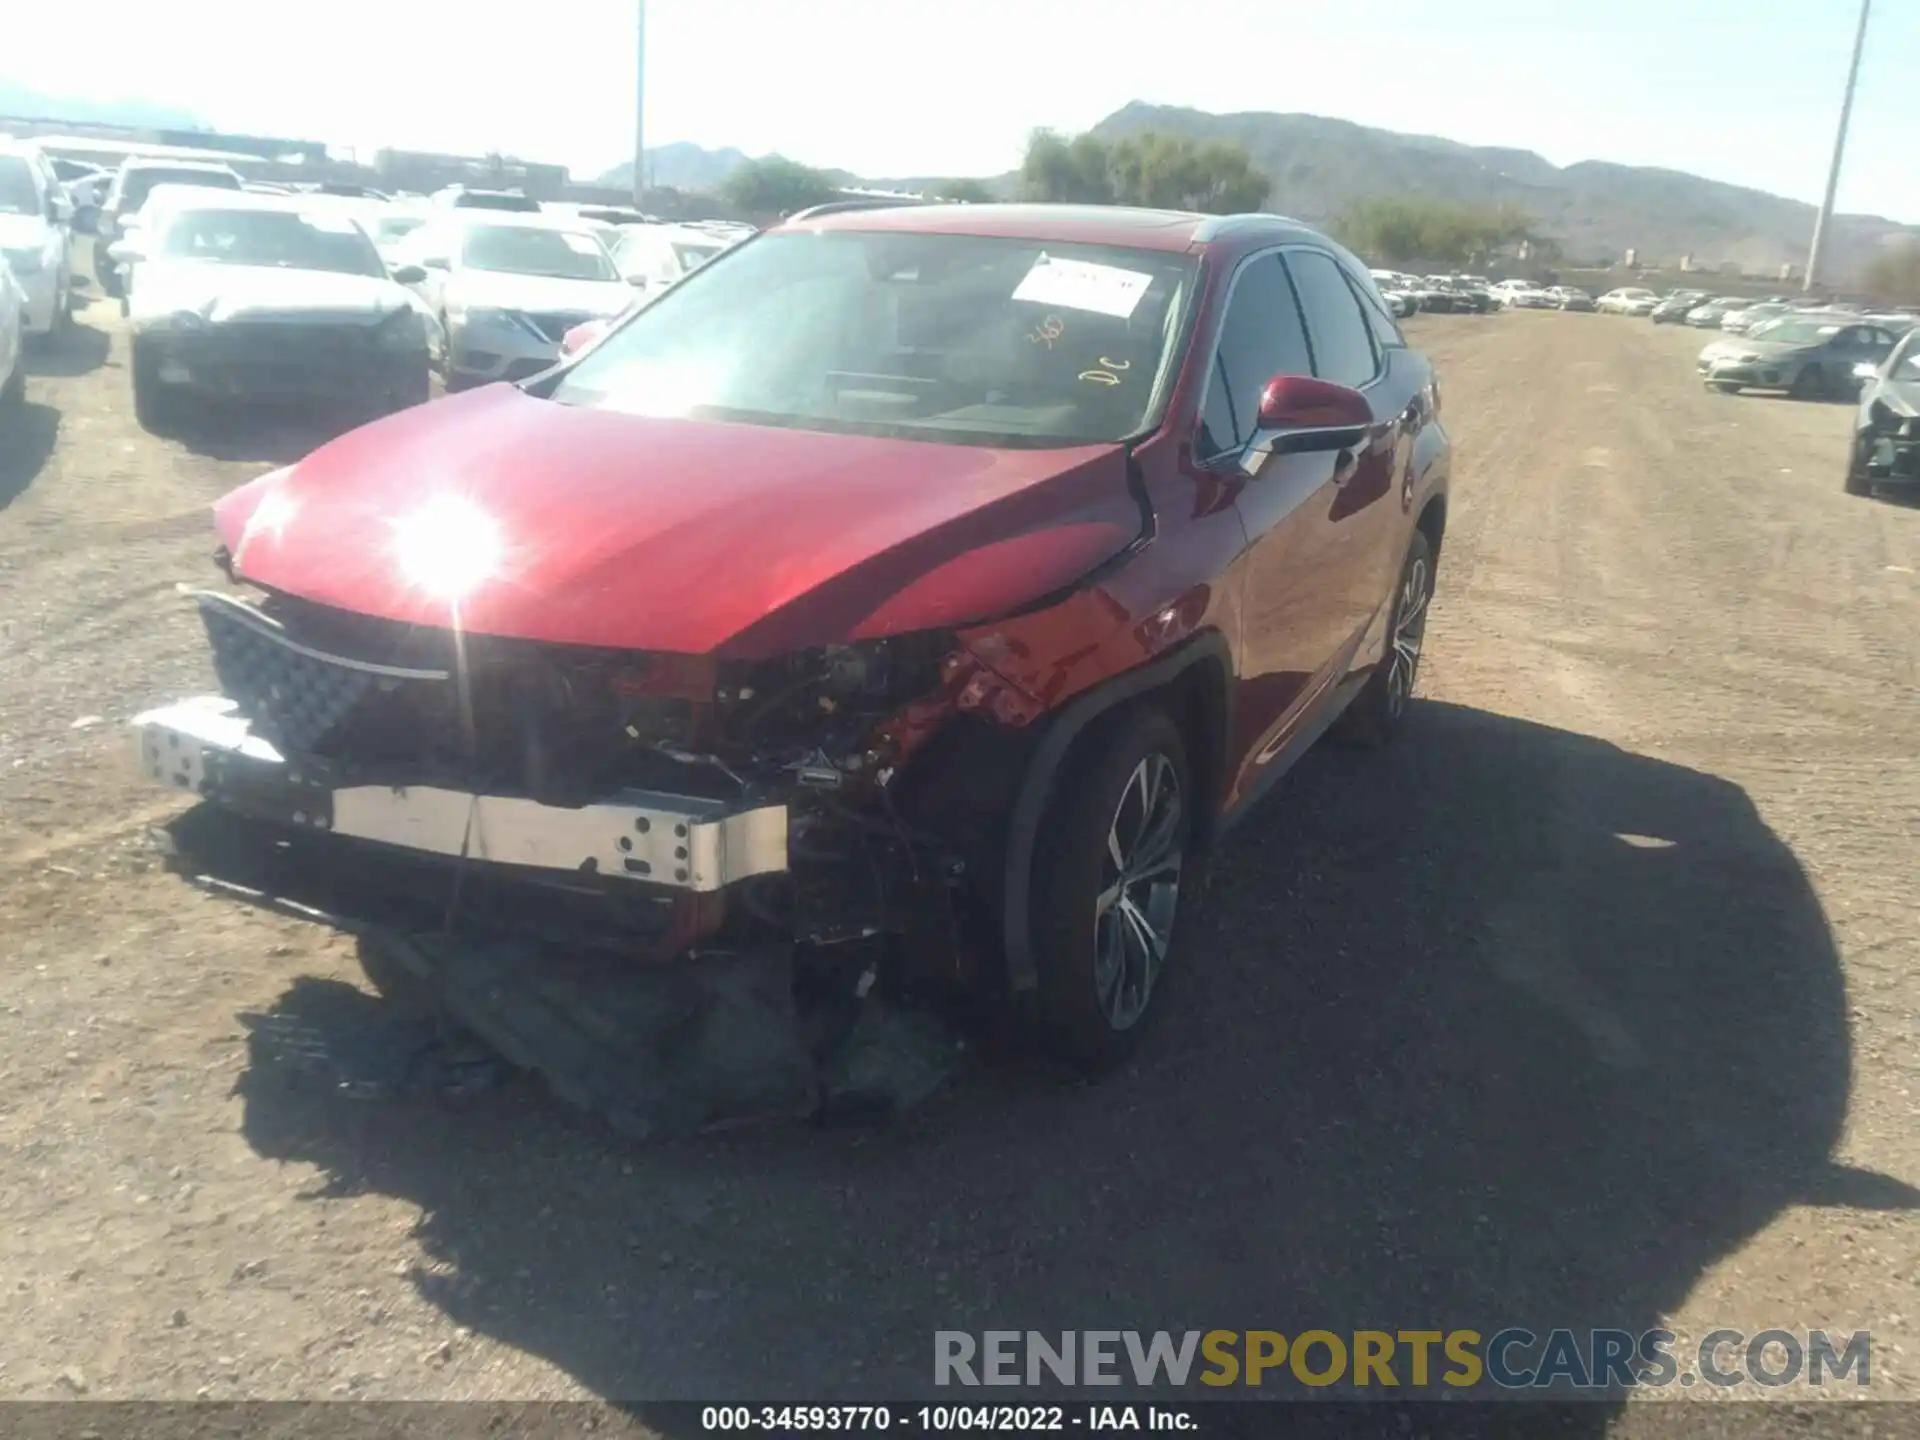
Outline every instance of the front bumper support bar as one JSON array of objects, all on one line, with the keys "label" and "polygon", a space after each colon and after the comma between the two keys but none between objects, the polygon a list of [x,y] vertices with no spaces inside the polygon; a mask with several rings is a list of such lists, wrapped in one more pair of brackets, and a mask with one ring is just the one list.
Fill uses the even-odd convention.
[{"label": "front bumper support bar", "polygon": [[251,730],[230,699],[204,695],[146,712],[134,718],[141,764],[151,780],[262,819],[425,853],[553,871],[630,877],[668,888],[711,893],[748,877],[788,870],[786,806],[728,801],[626,789],[579,807],[554,806],[524,797],[477,794],[430,786],[335,786],[300,767]]}]

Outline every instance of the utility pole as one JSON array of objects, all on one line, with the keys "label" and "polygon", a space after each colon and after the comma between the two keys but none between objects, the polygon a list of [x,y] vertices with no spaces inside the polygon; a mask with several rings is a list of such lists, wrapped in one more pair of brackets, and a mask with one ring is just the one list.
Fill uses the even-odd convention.
[{"label": "utility pole", "polygon": [[1854,97],[1868,23],[1871,0],[1862,0],[1854,46],[1823,203],[1817,216],[1803,283],[1803,293],[1814,290],[1817,281],[1826,229],[1831,221],[1844,154],[1851,108]]},{"label": "utility pole", "polygon": [[646,0],[636,0],[636,105],[634,127],[633,177],[633,204],[636,209],[644,209],[645,173],[645,80]]}]

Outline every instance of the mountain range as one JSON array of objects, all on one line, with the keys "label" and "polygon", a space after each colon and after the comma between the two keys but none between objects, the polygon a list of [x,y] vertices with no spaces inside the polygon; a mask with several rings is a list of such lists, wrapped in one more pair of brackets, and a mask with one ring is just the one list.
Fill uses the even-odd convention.
[{"label": "mountain range", "polygon": [[206,129],[208,124],[191,113],[172,106],[136,99],[104,101],[46,93],[0,76],[0,114],[26,118],[58,117],[74,122],[156,129]]},{"label": "mountain range", "polygon": [[[1617,261],[1632,248],[1644,263],[1673,263],[1686,254],[1702,265],[1732,262],[1756,274],[1804,262],[1816,211],[1803,202],[1674,170],[1590,160],[1561,167],[1526,149],[1468,145],[1434,136],[1403,134],[1322,116],[1255,112],[1223,115],[1133,102],[1098,123],[1092,133],[1111,139],[1151,130],[1239,143],[1273,182],[1268,208],[1316,225],[1332,221],[1355,199],[1384,194],[1415,194],[1467,204],[1513,203],[1534,218],[1540,232],[1557,240],[1569,261]],[[1839,215],[1828,232],[1828,274],[1856,272],[1885,247],[1920,242],[1920,229],[1875,216]],[[648,151],[650,178],[658,185],[709,190],[749,157],[734,149],[711,151],[685,142]],[[860,178],[838,170],[827,172],[841,183],[916,190],[938,182],[934,177]],[[983,178],[996,193],[1012,194],[1013,173]],[[629,164],[605,177],[608,184],[630,183]]]}]

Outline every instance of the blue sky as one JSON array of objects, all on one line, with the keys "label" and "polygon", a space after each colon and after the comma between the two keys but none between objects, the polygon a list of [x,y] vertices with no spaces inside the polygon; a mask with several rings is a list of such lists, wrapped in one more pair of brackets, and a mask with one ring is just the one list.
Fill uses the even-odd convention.
[{"label": "blue sky", "polygon": [[[1858,4],[1850,0],[1048,0],[649,0],[648,143],[688,140],[880,175],[993,173],[1013,167],[1033,125],[1082,129],[1132,98],[1208,109],[1303,111],[1464,141],[1534,149],[1559,164],[1590,158],[1671,167],[1814,201],[1822,189]],[[176,102],[223,126],[296,134],[338,145],[505,151],[596,172],[629,153],[632,129],[634,0],[570,0],[478,6],[435,0],[333,0],[315,8],[240,0],[93,0],[83,24],[55,5],[10,7],[0,70],[42,92]],[[1920,224],[1920,0],[1877,0],[1839,204]]]}]

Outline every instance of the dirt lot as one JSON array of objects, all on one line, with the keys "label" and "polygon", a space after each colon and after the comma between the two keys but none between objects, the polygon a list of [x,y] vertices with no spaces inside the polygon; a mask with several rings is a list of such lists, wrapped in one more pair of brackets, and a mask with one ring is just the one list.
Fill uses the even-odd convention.
[{"label": "dirt lot", "polygon": [[1415,321],[1441,367],[1458,480],[1419,712],[1386,756],[1312,755],[1221,856],[1166,1023],[1132,1067],[1095,1088],[987,1066],[903,1124],[631,1147],[517,1081],[470,1098],[354,1099],[260,1036],[377,1037],[380,1017],[347,942],[199,895],[155,868],[143,832],[179,807],[135,780],[122,725],[141,706],[208,683],[197,624],[169,587],[208,574],[207,502],[311,442],[292,428],[176,443],[134,427],[118,314],[98,303],[60,350],[40,355],[0,455],[0,1396],[148,1397],[906,1396],[926,1390],[936,1328],[1644,1327],[1873,1329],[1874,1393],[1920,1398],[1920,1138],[1917,1127],[1920,512],[1842,496],[1844,407],[1708,395],[1690,374],[1698,334],[1604,316],[1531,313]]}]

